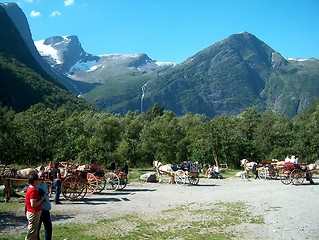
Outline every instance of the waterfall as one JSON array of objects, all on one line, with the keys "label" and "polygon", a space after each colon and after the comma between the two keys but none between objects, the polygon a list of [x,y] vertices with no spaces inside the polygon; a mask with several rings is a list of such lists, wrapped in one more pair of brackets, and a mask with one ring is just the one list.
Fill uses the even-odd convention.
[{"label": "waterfall", "polygon": [[141,90],[142,89],[141,104],[140,103],[141,107],[140,105],[141,110],[140,108],[141,115],[143,112],[143,101],[145,94],[145,90],[147,83],[146,83],[142,86]]}]

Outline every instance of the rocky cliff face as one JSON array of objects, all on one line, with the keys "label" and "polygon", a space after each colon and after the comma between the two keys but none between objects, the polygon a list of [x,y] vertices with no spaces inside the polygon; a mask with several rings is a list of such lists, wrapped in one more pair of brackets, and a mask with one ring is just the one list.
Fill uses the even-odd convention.
[{"label": "rocky cliff face", "polygon": [[16,3],[0,3],[0,5],[7,13],[15,25],[24,41],[28,47],[31,53],[36,60],[40,65],[45,72],[46,72],[52,77],[60,82],[70,91],[77,95],[81,94],[84,92],[88,91],[96,86],[95,83],[93,86],[92,84],[80,83],[69,78],[65,75],[63,73],[59,68],[52,68],[50,64],[40,55],[34,43],[27,20],[26,16]]},{"label": "rocky cliff face", "polygon": [[64,36],[66,37],[59,36],[55,36],[46,39],[42,41],[38,41],[35,43],[40,53],[54,68],[58,68],[64,73],[69,74],[73,74],[76,69],[71,68],[77,64],[86,64],[92,61],[94,64],[99,61],[100,57],[89,54],[84,51],[79,41],[77,36]]},{"label": "rocky cliff face", "polygon": [[62,84],[45,72],[32,54],[30,50],[17,27],[1,4],[0,7],[0,89],[0,101],[2,106],[11,108],[18,112],[26,110],[37,103],[41,103],[48,107],[56,108],[64,104],[65,104],[72,109],[85,109],[89,107],[89,105],[81,99],[77,98],[67,91]]}]

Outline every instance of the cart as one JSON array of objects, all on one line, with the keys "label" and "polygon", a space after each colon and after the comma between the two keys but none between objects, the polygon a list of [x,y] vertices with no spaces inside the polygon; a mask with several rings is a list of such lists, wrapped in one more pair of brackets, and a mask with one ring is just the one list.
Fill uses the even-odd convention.
[{"label": "cart", "polygon": [[262,160],[262,163],[257,166],[257,170],[259,179],[265,180],[268,179],[277,179],[278,177],[278,172],[277,161],[273,160]]},{"label": "cart", "polygon": [[88,173],[88,178],[90,189],[92,193],[100,193],[104,190],[114,190],[112,191],[120,190],[124,189],[127,185],[128,183],[128,179],[127,177],[128,173],[128,167],[125,166],[127,170],[121,171],[123,170],[118,170],[116,174],[114,171],[116,170],[111,170],[106,167],[97,164],[93,164],[84,168]]},{"label": "cart", "polygon": [[66,177],[66,178],[62,179],[62,194],[66,200],[71,200],[71,201],[83,199],[85,195],[89,192],[90,193],[92,192],[92,188],[90,185],[88,174],[86,171],[76,170],[73,174]]},{"label": "cart", "polygon": [[190,163],[190,165],[186,167],[188,168],[180,167],[182,168],[177,167],[173,168],[174,180],[176,184],[180,186],[185,185],[188,179],[188,181],[190,185],[198,185],[199,181],[199,169],[200,171],[199,165],[194,163]]},{"label": "cart", "polygon": [[83,199],[86,194],[92,194],[96,192],[99,186],[99,183],[98,178],[95,174],[90,171],[90,168],[83,167],[81,168],[77,167],[77,164],[72,164],[66,163],[67,172],[67,176],[61,179],[62,181],[62,194],[65,198],[65,199],[73,201],[74,200],[78,200]]},{"label": "cart", "polygon": [[279,176],[282,183],[286,185],[292,184],[295,185],[299,185],[303,183],[307,174],[311,173],[309,172],[311,171],[307,170],[307,166],[305,161],[299,161],[299,164],[295,164],[287,162],[283,164],[279,165]]}]

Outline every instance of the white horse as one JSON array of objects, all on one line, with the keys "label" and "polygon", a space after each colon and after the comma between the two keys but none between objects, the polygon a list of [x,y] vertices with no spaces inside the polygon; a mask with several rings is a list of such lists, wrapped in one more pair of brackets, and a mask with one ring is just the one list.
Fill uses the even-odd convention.
[{"label": "white horse", "polygon": [[162,175],[165,174],[169,176],[170,178],[170,183],[174,183],[171,180],[174,175],[173,174],[173,169],[171,164],[167,164],[163,165],[161,162],[157,161],[153,161],[153,166],[158,174],[159,176],[159,182],[162,182]]},{"label": "white horse", "polygon": [[255,162],[250,162],[246,159],[242,159],[241,161],[241,165],[239,166],[243,167],[246,173],[246,177],[248,178],[249,171],[253,171],[252,172],[254,175],[256,179],[257,177],[257,171],[256,166],[257,168],[257,163]]},{"label": "white horse", "polygon": [[37,170],[33,168],[26,168],[24,169],[18,170],[17,173],[17,177],[20,178],[26,178],[26,179],[28,178],[30,174],[36,174],[37,172]]}]

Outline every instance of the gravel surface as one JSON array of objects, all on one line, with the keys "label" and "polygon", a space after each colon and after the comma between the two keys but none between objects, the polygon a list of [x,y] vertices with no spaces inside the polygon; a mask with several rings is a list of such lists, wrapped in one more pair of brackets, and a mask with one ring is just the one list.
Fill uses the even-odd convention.
[{"label": "gravel surface", "polygon": [[[280,180],[268,180],[250,179],[249,181],[236,178],[228,178],[226,179],[200,179],[198,186],[183,185],[185,186],[179,186],[166,183],[131,183],[122,191],[115,192],[105,191],[97,195],[86,196],[84,201],[74,202],[64,201],[62,205],[53,205],[52,210],[53,224],[71,223],[82,223],[103,218],[110,218],[130,214],[134,214],[146,216],[155,216],[163,210],[174,208],[178,206],[193,203],[198,203],[199,208],[203,205],[210,203],[216,203],[221,201],[228,202],[244,202],[248,205],[251,212],[255,215],[263,216],[265,220],[265,224],[241,224],[236,230],[250,234],[244,239],[319,239],[319,217],[318,212],[319,188],[318,179],[315,179],[316,184],[311,186],[308,182],[298,186],[281,184]],[[26,221],[24,217],[20,216],[2,216],[0,221],[0,233],[26,232]]]}]

